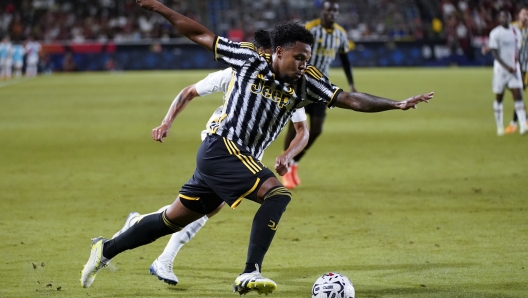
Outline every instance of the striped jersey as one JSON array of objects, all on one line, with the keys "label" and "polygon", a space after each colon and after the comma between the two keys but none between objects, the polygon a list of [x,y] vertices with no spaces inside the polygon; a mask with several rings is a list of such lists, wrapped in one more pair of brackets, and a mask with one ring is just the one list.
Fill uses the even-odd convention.
[{"label": "striped jersey", "polygon": [[528,71],[528,26],[523,27],[518,23],[520,22],[516,22],[512,24],[517,30],[518,28],[519,35],[518,39],[519,38],[521,42],[521,46],[519,50],[519,57],[518,57],[521,69],[521,71],[526,72]]},{"label": "striped jersey", "polygon": [[321,19],[315,19],[305,24],[305,28],[311,32],[314,36],[315,40],[312,50],[312,55],[309,63],[321,70],[324,75],[328,76],[328,72],[331,64],[335,59],[336,53],[348,53],[349,49],[349,43],[345,29],[334,22],[332,29],[323,28]]},{"label": "striped jersey", "polygon": [[214,44],[215,59],[227,63],[234,71],[234,76],[225,95],[225,101],[224,114],[220,118],[218,125],[212,132],[233,141],[247,150],[254,156],[260,156],[263,152],[278,136],[290,119],[295,110],[314,102],[321,102],[330,107],[334,106],[335,100],[342,89],[332,84],[319,70],[312,66],[307,67],[302,77],[292,85],[276,79],[271,67],[271,55],[259,54],[252,43],[244,42],[234,42],[228,39],[216,36]]}]

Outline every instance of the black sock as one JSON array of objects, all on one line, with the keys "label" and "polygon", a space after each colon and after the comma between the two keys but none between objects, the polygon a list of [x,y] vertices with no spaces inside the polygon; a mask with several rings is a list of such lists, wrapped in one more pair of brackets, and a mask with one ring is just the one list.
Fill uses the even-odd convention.
[{"label": "black sock", "polygon": [[270,189],[266,195],[264,200],[260,207],[256,213],[253,221],[248,249],[248,253],[246,266],[243,273],[247,273],[255,271],[257,269],[255,265],[258,265],[258,269],[261,269],[264,257],[272,241],[278,226],[281,217],[291,199],[291,194],[287,189],[281,186]]},{"label": "black sock", "polygon": [[516,111],[514,110],[513,114],[514,114],[513,118],[513,122],[518,122],[518,117]]},{"label": "black sock", "polygon": [[152,242],[161,237],[181,230],[183,228],[173,224],[168,220],[164,210],[162,213],[158,213],[145,216],[123,233],[117,237],[105,243],[103,247],[103,256],[109,259],[111,259],[118,254],[126,250],[132,249]]},{"label": "black sock", "polygon": [[293,158],[294,162],[298,163],[299,162],[306,152],[305,150],[302,150],[300,153]]}]

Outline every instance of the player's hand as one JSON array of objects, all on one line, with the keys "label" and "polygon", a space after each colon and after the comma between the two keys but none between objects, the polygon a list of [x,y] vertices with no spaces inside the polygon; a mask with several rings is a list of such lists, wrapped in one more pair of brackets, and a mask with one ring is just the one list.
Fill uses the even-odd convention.
[{"label": "player's hand", "polygon": [[139,5],[141,7],[144,9],[152,11],[155,9],[156,5],[160,4],[159,3],[158,1],[154,0],[136,0],[136,1]]},{"label": "player's hand", "polygon": [[286,156],[282,155],[276,158],[275,169],[277,173],[281,176],[285,175],[288,171],[288,166],[290,161]]},{"label": "player's hand", "polygon": [[514,73],[516,72],[515,69],[509,66],[506,67],[506,68],[508,72],[513,74]]},{"label": "player's hand", "polygon": [[396,103],[397,107],[403,110],[407,110],[411,108],[416,109],[416,105],[421,102],[426,102],[427,104],[431,98],[432,100],[434,93],[435,92],[430,92],[430,93],[413,96],[412,97],[402,101]]},{"label": "player's hand", "polygon": [[483,45],[481,49],[481,53],[484,55],[485,55],[489,52],[489,48],[485,45]]},{"label": "player's hand", "polygon": [[169,125],[165,123],[164,123],[159,126],[153,129],[152,132],[152,138],[156,141],[163,143],[163,138],[167,137],[170,129]]}]

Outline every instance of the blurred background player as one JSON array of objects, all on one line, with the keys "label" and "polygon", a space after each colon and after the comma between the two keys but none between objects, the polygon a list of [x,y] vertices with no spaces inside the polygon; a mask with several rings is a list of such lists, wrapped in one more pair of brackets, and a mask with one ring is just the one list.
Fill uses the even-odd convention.
[{"label": "blurred background player", "polygon": [[12,45],[9,39],[10,38],[6,36],[4,37],[3,37],[0,43],[0,80],[8,79],[11,78],[11,71],[12,73],[11,65]]},{"label": "blurred background player", "polygon": [[23,45],[19,43],[15,43],[13,46],[12,53],[12,60],[14,72],[15,77],[18,78],[22,76],[22,70],[24,61],[25,49]]},{"label": "blurred background player", "polygon": [[507,11],[501,11],[498,16],[499,25],[490,32],[489,45],[489,49],[492,53],[494,58],[494,71],[492,87],[496,97],[493,105],[495,118],[497,127],[497,135],[501,136],[505,134],[503,123],[503,103],[504,91],[506,87],[510,89],[513,95],[515,111],[518,117],[520,126],[520,133],[524,135],[527,131],[526,124],[526,115],[522,91],[523,86],[519,61],[517,60],[520,43],[520,34],[514,27],[510,25],[511,17]]},{"label": "blurred background player", "polygon": [[[346,31],[340,26],[335,21],[339,13],[339,4],[335,1],[323,1],[319,18],[309,22],[304,26],[314,35],[315,43],[312,48],[312,55],[309,63],[317,68],[326,76],[328,76],[330,65],[335,59],[336,53],[338,53],[351,91],[356,92],[354,84],[350,62],[348,58],[349,44]],[[310,115],[310,135],[308,143],[304,150],[295,157],[290,165],[288,173],[281,178],[285,188],[292,189],[302,183],[297,173],[298,167],[298,163],[317,138],[322,132],[324,122],[326,114],[326,105],[322,103],[314,103],[305,107],[306,113]],[[286,150],[295,136],[295,131],[290,123],[285,139],[284,148]]]},{"label": "blurred background player", "polygon": [[[527,74],[528,68],[528,7],[523,7],[518,14],[518,21],[513,23],[513,27],[517,29],[520,33],[521,45],[519,52],[518,58],[520,65],[523,83],[523,90],[525,90],[528,83],[528,78]],[[517,132],[517,126],[518,118],[515,110],[513,113],[513,119],[505,130],[505,134],[511,134]]]},{"label": "blurred background player", "polygon": [[26,41],[25,50],[27,54],[26,61],[26,77],[34,77],[37,75],[38,71],[38,66],[41,48],[42,48],[40,43],[36,41],[31,37],[29,37],[27,43]]},{"label": "blurred background player", "polygon": [[[228,68],[211,74],[204,79],[192,85],[185,87],[174,100],[165,118],[160,126],[153,130],[163,137],[157,141],[163,142],[163,138],[167,136],[171,126],[177,114],[174,113],[177,106],[181,105],[183,109],[188,102],[197,97],[204,96],[218,92],[223,92],[225,96],[228,91],[229,85],[233,77],[233,69]],[[206,223],[208,219],[220,211],[224,204],[223,202],[216,210],[191,223],[178,232],[172,235],[163,252],[151,265],[149,269],[150,273],[156,276],[161,280],[171,285],[176,285],[179,281],[173,270],[173,263],[177,254],[184,244],[188,243]],[[292,116],[292,121],[296,129],[296,134],[295,139],[305,144],[308,142],[308,129],[304,107],[296,110]],[[271,40],[268,31],[262,30],[255,31],[253,42],[259,53],[271,55],[272,53]],[[202,141],[206,138],[207,134],[214,131],[217,125],[219,120],[225,112],[222,105],[213,113],[206,125],[206,130],[202,131],[201,136]],[[115,238],[125,231],[146,215],[142,215],[136,212],[132,212],[128,216],[122,229],[111,238]],[[160,213],[167,209],[169,205],[159,209],[156,213]],[[262,155],[257,159],[262,160],[263,154]]]}]

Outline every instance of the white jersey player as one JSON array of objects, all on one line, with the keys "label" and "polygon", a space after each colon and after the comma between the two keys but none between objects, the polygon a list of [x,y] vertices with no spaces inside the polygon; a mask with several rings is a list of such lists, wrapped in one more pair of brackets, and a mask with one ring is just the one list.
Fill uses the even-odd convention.
[{"label": "white jersey player", "polygon": [[4,79],[8,79],[11,78],[11,70],[12,64],[11,60],[12,50],[12,45],[8,37],[5,37],[1,40],[0,45],[0,80]]},{"label": "white jersey player", "polygon": [[[166,137],[174,119],[178,113],[190,101],[194,98],[207,95],[218,92],[223,92],[224,96],[230,92],[234,71],[230,68],[212,73],[202,80],[185,88],[177,95],[161,125],[153,130],[153,137],[161,142],[163,141],[161,136]],[[224,204],[221,204],[215,211],[195,221],[188,225],[179,232],[173,234],[162,254],[154,261],[150,267],[150,272],[161,280],[169,284],[174,285],[178,284],[178,278],[174,273],[172,268],[173,262],[178,252],[184,244],[190,241],[205,224],[209,218],[219,212]],[[296,110],[291,119],[297,132],[296,139],[301,140],[303,147],[307,145],[309,135],[304,107]],[[224,115],[224,104],[216,109],[206,124],[206,129],[200,134],[203,141],[208,133],[212,133],[216,129],[218,122]],[[263,30],[258,30],[255,34],[254,42],[259,52],[270,53],[271,49],[268,32]],[[145,215],[141,215],[136,212],[131,212],[126,220],[124,227],[114,235],[113,239],[125,231]],[[168,206],[164,206],[155,213],[163,212]],[[258,158],[263,159],[261,154]]]},{"label": "white jersey player", "polygon": [[522,94],[523,85],[520,66],[518,59],[518,55],[521,42],[521,36],[519,31],[514,27],[510,25],[511,16],[505,11],[501,11],[498,16],[500,25],[495,28],[490,32],[489,43],[489,48],[494,57],[494,70],[492,87],[496,97],[493,105],[497,129],[497,134],[500,136],[504,135],[503,116],[503,100],[505,88],[511,89],[514,100],[515,110],[518,116],[520,125],[520,133],[524,134],[528,132],[526,125],[526,114]]},{"label": "white jersey player", "polygon": [[26,76],[29,77],[33,77],[37,75],[38,71],[39,54],[41,50],[41,44],[36,41],[30,40],[26,43],[25,48],[27,56],[26,64]]}]

